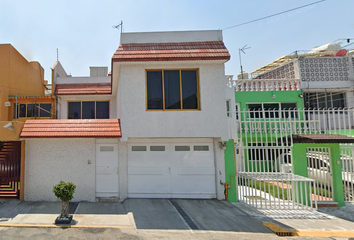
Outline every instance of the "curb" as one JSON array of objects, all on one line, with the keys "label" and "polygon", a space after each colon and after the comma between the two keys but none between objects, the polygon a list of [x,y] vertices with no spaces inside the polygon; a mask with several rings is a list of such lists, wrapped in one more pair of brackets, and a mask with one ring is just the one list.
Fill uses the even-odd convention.
[{"label": "curb", "polygon": [[274,223],[268,222],[263,222],[263,225],[268,228],[276,234],[276,235],[281,236],[292,236],[313,237],[343,237],[347,238],[354,237],[354,231],[345,230],[341,231],[337,231],[335,230],[331,231],[327,230],[301,230],[289,229]]},{"label": "curb", "polygon": [[102,228],[121,229],[133,229],[133,227],[131,226],[123,226],[103,225],[75,225],[57,224],[0,224],[0,227],[4,227],[25,228]]}]

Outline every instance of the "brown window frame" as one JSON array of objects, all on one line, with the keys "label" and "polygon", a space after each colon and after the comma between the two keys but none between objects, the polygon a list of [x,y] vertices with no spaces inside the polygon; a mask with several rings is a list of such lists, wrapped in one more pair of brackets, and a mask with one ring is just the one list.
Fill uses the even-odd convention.
[{"label": "brown window frame", "polygon": [[[199,111],[201,110],[200,103],[200,95],[199,74],[199,69],[193,68],[190,69],[186,68],[180,68],[174,69],[176,68],[172,69],[146,69],[145,74],[145,87],[146,97],[145,95],[146,103],[146,111]],[[179,71],[180,91],[180,98],[181,108],[179,109],[166,109],[165,106],[166,101],[165,97],[164,78],[164,71],[170,71],[173,70]],[[147,86],[148,88],[147,79],[147,73],[150,71],[156,72],[161,71],[162,75],[162,93],[163,105],[162,109],[149,109],[148,106],[148,95]],[[195,71],[196,73],[197,94],[197,108],[193,109],[184,109],[183,106],[182,80],[182,76],[181,72],[183,71]]]}]

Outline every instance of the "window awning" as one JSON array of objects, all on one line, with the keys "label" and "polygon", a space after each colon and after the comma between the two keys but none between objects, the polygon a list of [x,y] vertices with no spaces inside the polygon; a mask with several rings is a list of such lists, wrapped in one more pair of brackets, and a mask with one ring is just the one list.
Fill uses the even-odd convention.
[{"label": "window awning", "polygon": [[21,138],[121,138],[121,134],[120,119],[50,119],[46,120],[27,120],[24,126],[20,135]]},{"label": "window awning", "polygon": [[[341,143],[354,143],[354,138],[343,135],[337,134],[294,134],[293,136],[292,134],[293,143],[315,143],[322,144]],[[290,138],[290,136],[287,137]]]}]

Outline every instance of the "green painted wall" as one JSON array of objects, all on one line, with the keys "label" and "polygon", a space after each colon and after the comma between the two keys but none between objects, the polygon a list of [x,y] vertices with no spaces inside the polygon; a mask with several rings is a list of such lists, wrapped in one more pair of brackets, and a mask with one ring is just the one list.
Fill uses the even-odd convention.
[{"label": "green painted wall", "polygon": [[225,183],[228,183],[230,187],[228,190],[228,201],[233,202],[237,202],[237,198],[236,196],[237,192],[236,188],[236,184],[235,173],[236,175],[235,168],[235,163],[234,148],[234,144],[233,140],[230,140],[226,142],[226,148],[224,152],[225,158]]},{"label": "green painted wall", "polygon": [[[297,104],[297,108],[302,110],[303,106],[303,98],[299,97],[299,96],[303,92],[300,90],[297,91],[263,91],[245,92],[247,91],[239,92],[235,92],[235,99],[236,103],[240,103],[240,110],[244,110],[247,108],[246,104],[249,103],[261,103],[266,102],[270,103],[283,102],[296,102]],[[272,98],[273,95],[275,95],[275,98]]]}]

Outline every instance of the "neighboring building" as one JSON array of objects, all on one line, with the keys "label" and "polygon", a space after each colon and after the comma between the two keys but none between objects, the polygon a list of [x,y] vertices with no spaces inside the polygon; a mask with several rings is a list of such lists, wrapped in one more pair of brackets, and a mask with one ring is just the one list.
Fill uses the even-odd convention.
[{"label": "neighboring building", "polygon": [[253,77],[259,79],[299,79],[301,82],[301,88],[304,93],[304,107],[308,109],[310,108],[314,109],[345,108],[350,108],[354,107],[354,97],[353,93],[354,87],[354,50],[341,49],[340,45],[336,43],[330,43],[314,49],[310,51],[295,51],[293,54],[284,56],[252,72]]},{"label": "neighboring building", "polygon": [[91,76],[87,78],[68,77],[59,63],[54,71],[55,92],[58,99],[58,120],[47,120],[27,121],[21,135],[26,141],[26,161],[30,162],[26,167],[26,177],[25,200],[56,200],[51,191],[52,186],[60,180],[73,181],[77,186],[75,201],[94,201],[101,199],[152,198],[224,198],[224,183],[225,176],[223,142],[228,140],[228,127],[225,99],[224,63],[229,60],[230,54],[222,42],[222,31],[193,31],[185,32],[122,33],[121,44],[112,59],[111,78],[107,76],[107,68],[91,68]]},{"label": "neighboring building", "polygon": [[[19,198],[23,199],[23,192],[19,189],[23,189],[24,165],[24,141],[20,141],[20,134],[24,121],[29,118],[34,119],[45,114],[35,106],[41,106],[46,109],[49,107],[43,103],[53,103],[51,96],[45,96],[46,83],[44,80],[44,70],[37,61],[29,62],[10,44],[0,44],[0,170],[1,179],[0,182],[0,198]],[[18,112],[17,116],[15,113],[16,109]]]},{"label": "neighboring building", "polygon": [[273,209],[284,209],[293,208],[302,209],[307,206],[312,206],[316,201],[325,202],[335,202],[342,207],[345,201],[354,201],[354,183],[351,174],[354,164],[353,128],[354,124],[353,93],[354,72],[352,51],[341,49],[338,44],[329,44],[304,53],[297,50],[293,55],[284,56],[251,73],[253,78],[245,80],[234,80],[236,105],[235,116],[237,136],[234,137],[234,143],[227,146],[234,146],[235,161],[229,148],[227,150],[226,164],[236,171],[228,171],[231,181],[226,178],[232,189],[236,188],[235,183],[239,182],[239,187],[229,199],[231,201],[241,200],[258,208]]}]

